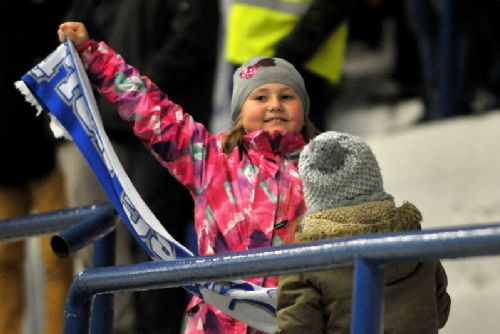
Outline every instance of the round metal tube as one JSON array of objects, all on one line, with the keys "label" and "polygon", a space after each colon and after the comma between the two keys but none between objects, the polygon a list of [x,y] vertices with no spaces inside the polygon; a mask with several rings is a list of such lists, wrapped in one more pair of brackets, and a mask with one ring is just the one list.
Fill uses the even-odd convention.
[{"label": "round metal tube", "polygon": [[55,233],[74,225],[91,214],[109,209],[110,204],[95,204],[93,205],[71,208],[51,212],[28,215],[10,219],[0,220],[0,241],[11,241],[48,234]]},{"label": "round metal tube", "polygon": [[110,205],[104,209],[93,213],[86,218],[82,222],[62,231],[57,235],[53,236],[51,240],[51,245],[54,252],[60,257],[66,257],[106,235],[115,229],[115,222],[113,218],[115,213],[114,209]]},{"label": "round metal tube", "polygon": [[[107,334],[112,333],[114,324],[113,322],[114,294],[101,294],[96,296],[95,296],[92,307],[91,328],[91,334]],[[102,238],[95,241],[93,245],[93,251],[92,256],[94,268],[99,267],[112,266],[115,264],[116,250],[116,229]]]},{"label": "round metal tube", "polygon": [[237,252],[214,256],[187,258],[169,261],[146,262],[132,265],[86,269],[78,275],[70,286],[66,306],[64,328],[64,334],[88,333],[89,318],[85,318],[90,312],[90,300],[97,294],[184,286],[195,283],[232,279],[285,274],[352,265],[356,258],[368,259],[370,263],[387,263],[399,261],[453,258],[500,254],[500,225],[473,226],[403,233],[380,234],[336,239],[298,245],[289,245],[244,252]]},{"label": "round metal tube", "polygon": [[358,256],[355,263],[355,272],[353,298],[352,315],[351,332],[358,334],[379,334],[383,333],[383,321],[384,281],[385,265],[371,263]]}]

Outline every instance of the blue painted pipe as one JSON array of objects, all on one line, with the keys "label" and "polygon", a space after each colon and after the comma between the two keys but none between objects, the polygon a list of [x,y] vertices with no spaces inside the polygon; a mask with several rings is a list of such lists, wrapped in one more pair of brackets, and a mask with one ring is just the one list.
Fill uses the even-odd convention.
[{"label": "blue painted pipe", "polygon": [[112,206],[107,206],[96,212],[93,213],[87,217],[80,223],[72,226],[62,231],[57,235],[53,236],[51,240],[51,245],[54,252],[60,257],[66,257],[108,234],[115,229],[115,222],[114,218],[115,212]]},{"label": "blue painted pipe", "polygon": [[194,257],[168,261],[147,262],[133,265],[97,268],[92,268],[82,271],[74,280],[69,288],[65,311],[64,334],[73,334],[88,333],[91,301],[96,294],[174,287],[201,282],[285,274],[353,265],[356,258],[361,258],[371,264],[382,264],[399,261],[456,258],[500,254],[500,224],[472,226],[399,233],[376,234],[357,237],[342,238],[298,245],[288,245],[244,252],[237,252],[214,256]]},{"label": "blue painted pipe", "polygon": [[[92,258],[94,267],[111,266],[115,264],[115,211],[111,205],[106,205],[100,210],[88,215],[83,221],[64,230],[52,237],[51,244],[53,251],[60,257],[66,257],[86,246],[93,243],[93,247]],[[98,295],[93,302],[92,332],[96,334],[103,333],[112,333],[113,325],[113,295]]]},{"label": "blue painted pipe", "polygon": [[[113,332],[113,325],[114,294],[102,294],[95,297],[93,303],[91,321],[91,334],[109,334]],[[115,265],[116,251],[116,230],[114,230],[102,238],[95,241],[93,245],[93,252],[92,256],[93,260],[93,267],[103,267]]]},{"label": "blue painted pipe", "polygon": [[64,229],[74,225],[90,215],[104,211],[109,209],[110,204],[96,204],[92,205],[73,208],[38,214],[34,214],[10,219],[0,220],[0,241],[10,241],[59,232]]},{"label": "blue painted pipe", "polygon": [[379,334],[383,333],[383,313],[384,291],[384,280],[385,266],[381,264],[372,263],[363,258],[358,256],[355,261],[353,298],[352,313],[351,332],[358,334]]}]

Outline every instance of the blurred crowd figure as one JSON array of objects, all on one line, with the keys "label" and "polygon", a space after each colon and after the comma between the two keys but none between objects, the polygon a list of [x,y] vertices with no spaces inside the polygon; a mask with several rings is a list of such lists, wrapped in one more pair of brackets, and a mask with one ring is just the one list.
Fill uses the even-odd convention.
[{"label": "blurred crowd figure", "polygon": [[[219,16],[219,0],[74,0],[65,20],[84,22],[91,36],[97,40],[103,40],[123,56],[130,64],[140,68],[143,74],[149,76],[170,98],[183,106],[186,111],[208,127],[212,112],[212,94],[215,74]],[[188,243],[186,236],[193,222],[193,203],[190,194],[150,154],[133,134],[128,124],[119,119],[115,109],[96,94],[98,105],[106,131],[129,177],[148,206],[171,235],[182,244]],[[183,316],[188,297],[182,287],[115,295],[115,333],[179,333],[182,326]],[[100,185],[75,146],[69,142],[58,153],[66,175],[70,205],[82,205],[107,200]],[[123,224],[119,223],[117,242],[117,263],[122,264],[149,261],[149,257],[125,228]],[[84,261],[85,267],[92,264]]]},{"label": "blurred crowd figure", "polygon": [[[395,49],[395,58],[391,75],[387,80],[395,89],[384,91],[382,86],[373,102],[389,103],[402,99],[417,97],[423,101],[422,115],[418,122],[428,122],[455,116],[470,115],[500,107],[500,82],[498,34],[499,29],[500,2],[493,0],[472,1],[468,0],[447,1],[425,0],[358,0],[350,21],[350,41],[361,41],[372,50],[380,49],[386,20],[391,20],[394,26],[393,41]],[[446,81],[450,102],[449,109],[445,111],[439,105],[443,93],[442,80]],[[443,77],[443,66],[451,66],[451,73],[449,77]],[[442,52],[449,52],[450,58],[442,59]],[[448,37],[443,37],[443,29],[448,29],[449,33]]]},{"label": "blurred crowd figure", "polygon": [[[15,34],[3,40],[3,50],[0,54],[0,100],[2,107],[2,120],[0,124],[0,148],[2,156],[0,167],[0,219],[14,218],[30,214],[59,210],[67,206],[62,175],[56,162],[55,154],[57,143],[49,129],[48,117],[44,114],[35,118],[36,110],[28,104],[14,86],[14,82],[19,80],[24,73],[39,62],[57,46],[57,40],[54,36],[54,29],[62,18],[65,8],[60,1],[44,0],[21,0],[12,2],[1,1],[0,10],[2,31],[13,31],[12,17],[21,18],[23,22],[15,25]],[[26,293],[24,269],[26,252],[24,241],[0,242],[0,333],[19,334],[23,329]],[[52,251],[50,244],[50,236],[42,236],[40,240],[41,252],[45,281],[45,301],[44,334],[62,333],[64,303],[67,290],[73,277],[72,263],[70,259],[59,259]],[[35,31],[40,35],[36,38],[32,38]]]},{"label": "blurred crowd figure", "polygon": [[393,23],[392,41],[394,48],[394,61],[387,79],[374,95],[370,97],[370,102],[377,103],[391,103],[400,100],[418,96],[420,91],[420,66],[416,38],[410,27],[404,1],[398,0],[355,0],[356,4],[350,19],[349,47],[354,43],[362,43],[369,52],[375,52],[384,47],[384,36],[388,21]]},{"label": "blurred crowd figure", "polygon": [[341,73],[348,32],[347,22],[354,4],[353,0],[315,0],[311,1],[301,0],[292,2],[279,0],[246,0],[242,1],[234,0],[228,1],[224,50],[224,59],[235,68],[254,56],[272,56],[285,59],[294,65],[303,77],[309,93],[311,102],[311,112],[310,117],[315,126],[320,130],[326,130],[327,126],[328,108],[335,95],[335,91],[341,80]]},{"label": "blurred crowd figure", "polygon": [[[496,18],[489,16],[493,13],[485,8],[496,3],[498,7],[498,1],[484,0],[479,1],[461,0],[454,1],[447,5],[445,1],[418,0],[406,0],[409,21],[417,38],[422,71],[422,79],[423,87],[422,92],[425,109],[424,120],[434,120],[446,117],[464,115],[470,115],[474,112],[473,104],[479,85],[488,83],[481,77],[483,64],[490,64],[491,51],[493,47],[489,41],[486,35],[491,33],[492,25],[498,24],[498,8]],[[452,42],[448,44],[452,58],[444,61],[452,63],[452,76],[449,80],[449,85],[451,104],[451,112],[447,114],[441,114],[437,102],[441,87],[439,87],[440,69],[445,65],[440,55],[446,45],[442,39],[442,31],[447,23],[445,15],[449,15],[451,19],[451,29],[450,36]],[[487,71],[491,70],[490,66]]]}]

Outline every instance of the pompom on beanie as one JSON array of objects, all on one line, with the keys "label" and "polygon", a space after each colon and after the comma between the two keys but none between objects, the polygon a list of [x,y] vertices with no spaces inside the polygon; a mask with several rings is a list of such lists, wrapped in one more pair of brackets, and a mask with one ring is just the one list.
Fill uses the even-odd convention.
[{"label": "pompom on beanie", "polygon": [[293,65],[284,59],[272,57],[254,57],[239,67],[233,74],[233,87],[231,103],[231,115],[233,122],[238,118],[242,107],[249,94],[256,88],[267,83],[280,83],[288,85],[297,92],[303,104],[304,114],[308,115],[310,107],[309,97],[306,90],[303,78]]},{"label": "pompom on beanie", "polygon": [[359,138],[348,134],[332,131],[328,131],[317,136],[304,147],[299,160],[299,172],[303,183],[305,200],[308,209],[307,214],[334,208],[374,201],[393,200],[392,196],[386,193],[383,188],[383,181],[379,165],[370,147]]}]

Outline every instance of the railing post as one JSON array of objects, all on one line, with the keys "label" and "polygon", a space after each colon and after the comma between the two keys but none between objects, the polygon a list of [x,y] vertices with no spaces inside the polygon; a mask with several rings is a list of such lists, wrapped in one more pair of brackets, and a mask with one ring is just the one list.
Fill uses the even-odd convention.
[{"label": "railing post", "polygon": [[63,334],[88,334],[89,325],[91,313],[91,304],[94,298],[90,297],[86,291],[80,287],[80,280],[76,277],[70,286],[65,308],[64,313],[64,325]]},{"label": "railing post", "polygon": [[88,334],[90,327],[89,315],[91,302],[94,296],[107,293],[130,292],[190,285],[195,283],[225,281],[232,279],[265,276],[273,276],[355,265],[352,333],[374,334],[382,331],[385,265],[408,261],[446,259],[496,255],[500,254],[500,224],[462,226],[453,228],[395,233],[376,234],[319,241],[297,245],[286,245],[256,250],[199,257],[191,257],[166,261],[151,261],[130,265],[85,269],[73,281],[68,291],[65,311],[64,334]]},{"label": "railing post", "polygon": [[[113,330],[114,300],[114,294],[102,294],[96,296],[93,301],[91,321],[91,334],[112,334]],[[93,266],[98,267],[111,266],[115,265],[116,247],[116,230],[115,230],[104,237],[95,241],[93,248]]]},{"label": "railing post", "polygon": [[[62,231],[57,235],[53,236],[51,243],[53,249],[56,254],[62,257],[66,257],[84,247],[93,243],[93,251],[92,255],[93,267],[115,266],[115,258],[116,236],[115,225],[116,214],[112,206],[108,205],[105,209],[91,214],[82,222]],[[92,334],[111,334],[113,330],[113,295],[109,294],[96,295],[89,298],[88,294],[82,295],[80,286],[74,281],[70,289],[76,291],[74,299],[79,305],[78,309],[71,305],[65,309],[64,316],[64,333],[80,333],[83,328],[86,333],[91,323]]]},{"label": "railing post", "polygon": [[355,264],[353,288],[353,300],[351,333],[356,334],[378,334],[383,332],[383,313],[384,291],[384,278],[385,268],[383,264],[376,263],[368,261],[357,255],[355,260]]}]

